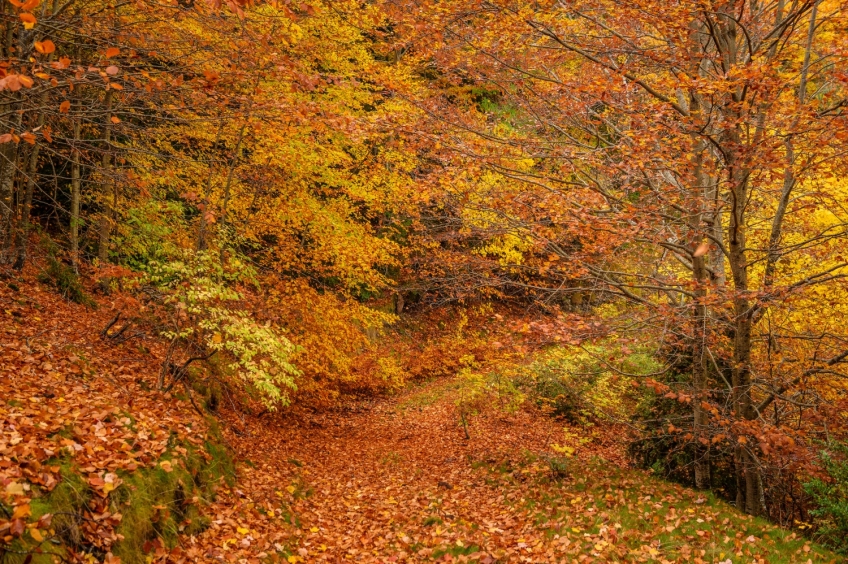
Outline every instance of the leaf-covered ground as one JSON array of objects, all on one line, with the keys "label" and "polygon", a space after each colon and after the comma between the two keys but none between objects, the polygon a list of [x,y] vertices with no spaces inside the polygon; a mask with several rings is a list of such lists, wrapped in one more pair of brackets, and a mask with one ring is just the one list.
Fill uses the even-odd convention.
[{"label": "leaf-covered ground", "polygon": [[[436,560],[466,562],[837,562],[838,558],[794,534],[740,514],[726,504],[701,493],[658,480],[641,471],[623,469],[622,434],[565,428],[550,419],[525,410],[509,416],[495,411],[471,419],[467,441],[455,405],[455,385],[449,381],[431,383],[392,400],[362,406],[352,411],[285,419],[276,424],[266,421],[246,421],[242,437],[232,437],[241,455],[250,460],[238,490],[230,493],[237,499],[199,540],[206,557],[233,561],[276,553],[291,562],[415,562]],[[576,450],[576,457],[559,455],[566,447]]]},{"label": "leaf-covered ground", "polygon": [[[200,418],[188,401],[152,390],[164,346],[148,333],[118,344],[99,334],[117,310],[134,307],[117,296],[102,300],[97,310],[67,303],[50,290],[33,283],[24,291],[0,287],[0,374],[0,476],[3,511],[0,520],[5,562],[22,562],[35,550],[35,563],[52,561],[50,554],[91,562],[405,562],[448,561],[511,562],[835,562],[840,560],[796,535],[742,515],[720,501],[627,468],[626,433],[613,427],[567,427],[528,408],[509,414],[494,408],[470,419],[467,440],[456,407],[459,383],[448,378],[411,388],[393,398],[353,404],[333,412],[254,416],[230,408],[218,414],[224,437],[217,437],[214,418]],[[222,443],[229,445],[240,462],[236,482],[231,479]]]}]

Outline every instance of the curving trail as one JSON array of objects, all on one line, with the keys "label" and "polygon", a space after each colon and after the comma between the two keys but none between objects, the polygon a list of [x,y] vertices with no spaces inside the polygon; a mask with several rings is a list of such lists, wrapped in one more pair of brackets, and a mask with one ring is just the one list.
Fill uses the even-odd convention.
[{"label": "curving trail", "polygon": [[[285,419],[269,426],[268,421],[250,423],[244,436],[228,435],[239,452],[256,466],[245,470],[241,488],[222,498],[221,511],[228,513],[206,536],[207,555],[227,560],[241,549],[244,554],[259,549],[266,554],[284,546],[289,561],[339,562],[344,561],[369,562],[416,561],[435,559],[490,562],[501,559],[556,562],[562,545],[537,524],[531,512],[523,508],[525,484],[518,480],[511,489],[490,480],[482,466],[532,460],[532,454],[551,453],[550,444],[566,444],[562,426],[547,418],[523,411],[513,414],[494,413],[471,418],[469,425],[470,440],[466,440],[454,400],[454,387],[451,381],[439,381],[407,392],[399,397],[363,406],[354,412]],[[608,459],[623,461],[620,444],[594,445],[593,454],[605,454]],[[231,532],[233,521],[237,529],[226,552],[208,541],[218,541]],[[250,516],[257,512],[264,527],[259,530],[247,526]],[[266,510],[284,505],[283,518],[268,518]],[[547,464],[538,464],[529,473],[547,473]],[[287,512],[296,517],[296,526],[286,523]],[[239,536],[238,529],[251,528],[251,533]]]},{"label": "curving trail", "polygon": [[[211,510],[216,519],[201,537],[184,539],[185,555],[189,560],[248,563],[273,562],[568,562],[582,564],[615,562],[702,563],[710,562],[835,563],[834,555],[764,521],[739,514],[731,507],[699,492],[655,479],[647,473],[625,468],[625,431],[614,427],[568,428],[529,409],[508,415],[495,409],[469,419],[470,440],[466,439],[455,404],[457,383],[446,379],[344,412],[250,421],[232,417],[228,438],[243,459],[251,462],[244,466],[236,489],[223,489]],[[575,448],[578,458],[563,459],[554,446]]]}]

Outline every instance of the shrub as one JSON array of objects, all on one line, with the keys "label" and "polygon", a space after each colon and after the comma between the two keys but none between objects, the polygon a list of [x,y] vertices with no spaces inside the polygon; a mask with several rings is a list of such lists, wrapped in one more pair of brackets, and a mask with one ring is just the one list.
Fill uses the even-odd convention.
[{"label": "shrub", "polygon": [[[168,328],[161,333],[172,342],[171,351],[180,343],[185,343],[189,350],[201,351],[201,358],[208,358],[212,353],[221,352],[231,361],[230,367],[244,381],[256,391],[268,409],[287,404],[289,399],[288,391],[296,389],[295,377],[300,374],[289,359],[299,350],[277,329],[269,324],[259,324],[244,307],[243,297],[235,288],[238,283],[254,283],[252,269],[237,257],[225,262],[216,252],[185,253],[184,259],[165,262],[150,261],[146,269],[145,283],[155,287],[160,295]],[[164,386],[164,378],[170,367],[175,382],[186,377],[188,361],[179,368],[168,357],[159,386]]]},{"label": "shrub", "polygon": [[840,443],[831,442],[826,450],[822,451],[820,458],[822,466],[828,478],[816,478],[804,484],[804,490],[812,499],[816,507],[810,513],[823,543],[844,554],[848,552],[848,446]]},{"label": "shrub", "polygon": [[[658,364],[651,356],[643,352],[632,352],[620,349],[609,343],[578,348],[557,346],[544,351],[529,365],[519,369],[514,378],[535,402],[552,415],[574,423],[604,417],[626,418],[637,399],[633,397],[632,376],[647,374],[658,369]],[[600,359],[618,358],[613,369],[612,362]]]}]

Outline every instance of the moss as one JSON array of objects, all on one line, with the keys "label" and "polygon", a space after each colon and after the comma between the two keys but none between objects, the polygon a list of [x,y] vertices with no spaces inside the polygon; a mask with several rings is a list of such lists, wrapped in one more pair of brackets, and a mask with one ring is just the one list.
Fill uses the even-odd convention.
[{"label": "moss", "polygon": [[57,259],[54,253],[50,252],[47,258],[47,268],[43,271],[39,277],[40,282],[54,286],[60,293],[65,298],[77,303],[93,308],[98,304],[86,293],[78,276],[74,270]]},{"label": "moss", "polygon": [[213,499],[216,486],[222,479],[232,486],[235,478],[235,465],[227,449],[212,439],[205,444],[205,456],[192,448],[187,448],[187,454],[180,462],[174,461],[170,473],[160,466],[140,470],[123,477],[124,482],[112,495],[114,510],[122,512],[123,518],[117,532],[124,537],[113,549],[114,554],[129,564],[146,562],[143,548],[148,541],[159,538],[170,548],[176,545],[180,534],[198,534],[208,527],[210,520],[202,514],[204,506]]},{"label": "moss", "polygon": [[155,538],[160,537],[168,547],[173,547],[190,512],[190,498],[195,488],[191,475],[188,471],[175,465],[170,473],[160,467],[145,469],[123,477],[124,482],[112,495],[114,508],[122,513],[123,518],[117,532],[124,538],[114,548],[114,553],[127,563],[145,563],[144,545]]},{"label": "moss", "polygon": [[30,504],[32,514],[31,519],[36,520],[46,514],[53,514],[51,525],[54,535],[41,542],[37,542],[29,536],[14,541],[4,548],[0,560],[4,564],[22,564],[26,562],[33,564],[53,564],[55,556],[61,560],[66,555],[65,546],[79,547],[83,540],[79,527],[78,516],[88,503],[91,495],[87,485],[80,475],[76,472],[67,460],[54,461],[60,468],[61,481],[49,494],[36,491]]},{"label": "moss", "polygon": [[[126,564],[146,564],[145,543],[159,537],[168,548],[176,545],[180,534],[197,534],[209,527],[210,521],[202,512],[212,498],[218,483],[223,479],[232,486],[235,478],[235,465],[227,449],[223,446],[219,431],[216,426],[205,445],[205,453],[191,445],[173,443],[186,449],[186,456],[172,459],[170,473],[161,466],[139,469],[134,472],[118,472],[123,482],[109,497],[111,511],[123,515],[117,532],[123,538],[112,547],[112,552]],[[80,518],[93,494],[83,474],[69,458],[50,461],[60,467],[61,482],[48,494],[41,495],[36,491],[31,504],[33,521],[46,514],[53,514],[52,525],[55,535],[39,544],[29,537],[19,539],[4,548],[7,552],[0,554],[2,564],[23,564],[31,555],[30,564],[52,563],[54,555],[62,559],[67,547],[84,551],[88,549],[79,526]]]}]

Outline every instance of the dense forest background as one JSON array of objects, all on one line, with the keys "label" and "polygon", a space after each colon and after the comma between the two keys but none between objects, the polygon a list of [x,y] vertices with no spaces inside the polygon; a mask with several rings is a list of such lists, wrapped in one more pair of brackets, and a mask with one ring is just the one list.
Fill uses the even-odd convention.
[{"label": "dense forest background", "polygon": [[[448,432],[473,443],[475,430],[515,456],[555,425],[567,436],[539,447],[548,485],[577,475],[568,468],[599,456],[685,486],[696,496],[783,527],[804,549],[773,548],[787,562],[848,551],[847,279],[848,6],[840,0],[613,1],[321,0],[3,0],[0,22],[0,270],[5,328],[0,335],[5,402],[0,413],[1,561],[119,561],[209,559],[210,552],[186,550],[186,537],[215,539],[199,499],[211,503],[224,479],[232,508],[246,477],[235,470],[249,452],[296,431],[294,422],[347,413],[436,382]],[[641,537],[620,551],[609,516],[586,528],[597,539],[556,545],[598,561],[738,561],[749,536],[730,529],[696,537],[732,545],[719,555]],[[478,542],[471,551],[409,549],[410,559],[521,561]],[[259,559],[315,560],[308,543],[272,541],[244,526],[267,545]],[[507,436],[531,412],[534,430],[516,445]],[[119,426],[112,443],[89,448],[82,436],[103,437],[106,424]],[[279,491],[299,465],[263,480]],[[332,438],[308,435],[300,442],[320,451]],[[284,526],[304,531],[291,505]],[[73,397],[77,408],[40,404]],[[236,537],[220,551],[249,550]],[[128,525],[129,508],[149,508]],[[359,424],[380,425],[377,411]],[[514,422],[495,432],[489,420]],[[143,419],[162,432],[139,431]]]}]

